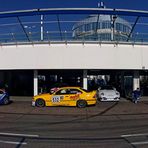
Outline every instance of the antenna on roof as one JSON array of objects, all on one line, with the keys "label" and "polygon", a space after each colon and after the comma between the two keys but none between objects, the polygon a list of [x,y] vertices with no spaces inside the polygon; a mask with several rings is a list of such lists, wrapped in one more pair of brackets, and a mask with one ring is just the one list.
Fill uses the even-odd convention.
[{"label": "antenna on roof", "polygon": [[106,8],[104,4],[104,2],[100,1],[98,4],[98,8]]}]

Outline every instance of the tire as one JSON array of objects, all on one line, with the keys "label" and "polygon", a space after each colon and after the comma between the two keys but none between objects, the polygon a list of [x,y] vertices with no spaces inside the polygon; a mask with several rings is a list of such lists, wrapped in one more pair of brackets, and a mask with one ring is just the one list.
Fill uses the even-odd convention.
[{"label": "tire", "polygon": [[78,100],[77,103],[77,107],[80,108],[85,108],[87,106],[87,102],[84,100]]},{"label": "tire", "polygon": [[3,100],[3,104],[6,105],[9,103],[9,98],[5,97]]},{"label": "tire", "polygon": [[36,104],[37,107],[44,107],[45,105],[45,101],[42,99],[37,99],[35,104]]}]

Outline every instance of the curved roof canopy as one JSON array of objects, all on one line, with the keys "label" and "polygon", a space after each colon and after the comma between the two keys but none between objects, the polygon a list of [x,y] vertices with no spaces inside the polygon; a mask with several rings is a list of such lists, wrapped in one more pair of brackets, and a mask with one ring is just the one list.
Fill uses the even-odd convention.
[{"label": "curved roof canopy", "polygon": [[123,9],[113,9],[91,8],[51,8],[47,9],[36,9],[28,10],[12,11],[0,12],[0,18],[14,17],[25,16],[42,15],[59,14],[103,14],[116,15],[133,16],[144,17],[148,17],[148,11],[131,10]]},{"label": "curved roof canopy", "polygon": [[[22,10],[12,11],[0,12],[0,18],[17,18],[17,22],[18,20],[20,27],[21,25],[20,32],[16,29],[17,31],[12,33],[8,31],[11,30],[17,27],[17,24],[10,24],[10,26],[6,24],[2,25],[3,26],[7,26],[5,30],[1,27],[2,32],[0,41],[3,42],[16,42],[18,38],[20,42],[26,39],[30,42],[30,41],[34,40],[33,39],[38,41],[39,40],[43,41],[43,39],[52,40],[71,40],[73,39],[71,35],[71,29],[69,25],[67,25],[63,24],[69,22],[70,25],[73,25],[74,22],[77,22],[77,20],[71,21],[65,21],[66,17],[62,18],[63,17],[59,18],[59,15],[94,15],[98,16],[105,15],[113,15],[113,19],[117,16],[133,16],[137,18],[131,18],[135,21],[134,22],[131,28],[130,32],[128,36],[127,41],[129,41],[131,37],[133,38],[135,37],[137,40],[137,34],[133,36],[133,32],[136,25],[140,17],[148,17],[148,11],[133,10],[121,9],[116,9],[96,8],[49,8],[45,9],[40,9]],[[31,26],[34,22],[27,22],[27,21],[23,23],[20,17],[35,16],[40,16],[42,15],[53,15],[53,17],[51,21],[50,22],[46,21],[45,22],[45,17],[43,20],[43,17],[39,18],[39,22],[35,22],[35,27]],[[140,39],[140,41],[143,41],[143,38],[142,39],[141,39],[141,35],[142,37],[144,37],[144,42],[145,40],[145,30],[143,36],[142,32],[140,36],[138,32],[138,35]],[[44,30],[43,31],[43,27],[44,25]],[[2,21],[3,23],[3,19],[1,19]],[[11,26],[15,26],[14,28]],[[38,29],[40,30],[38,33]],[[118,17],[117,20],[119,19]]]}]

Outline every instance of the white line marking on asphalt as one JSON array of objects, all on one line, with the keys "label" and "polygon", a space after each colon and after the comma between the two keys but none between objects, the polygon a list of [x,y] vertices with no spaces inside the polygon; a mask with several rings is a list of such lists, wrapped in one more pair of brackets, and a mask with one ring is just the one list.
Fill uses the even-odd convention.
[{"label": "white line marking on asphalt", "polygon": [[17,145],[21,144],[22,145],[26,145],[28,143],[24,142],[18,142],[8,141],[0,140],[0,143],[12,144]]},{"label": "white line marking on asphalt", "polygon": [[131,134],[125,135],[121,135],[121,137],[130,137],[143,136],[147,136],[148,134],[148,133],[143,133],[139,134]]},{"label": "white line marking on asphalt", "polygon": [[148,141],[144,141],[142,142],[136,142],[130,143],[133,145],[141,145],[148,144]]},{"label": "white line marking on asphalt", "polygon": [[35,135],[23,134],[9,133],[4,133],[0,132],[0,135],[5,136],[13,136],[26,137],[39,137],[39,135]]}]

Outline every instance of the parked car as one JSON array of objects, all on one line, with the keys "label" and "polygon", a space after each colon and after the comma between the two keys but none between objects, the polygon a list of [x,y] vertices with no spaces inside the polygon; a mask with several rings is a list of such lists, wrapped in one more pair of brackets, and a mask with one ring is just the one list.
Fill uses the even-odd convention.
[{"label": "parked car", "polygon": [[120,97],[120,93],[117,91],[115,87],[111,86],[103,86],[99,88],[98,89],[97,96],[100,101],[119,101]]},{"label": "parked car", "polygon": [[76,106],[80,108],[86,107],[88,105],[95,105],[96,103],[97,98],[96,97],[96,91],[90,91],[92,92],[83,89],[79,87],[62,87],[52,93],[41,94],[33,97],[32,104],[32,106],[44,107],[45,106]]},{"label": "parked car", "polygon": [[9,94],[3,89],[0,89],[0,104],[7,105],[5,104],[9,104],[10,100],[9,98]]}]

